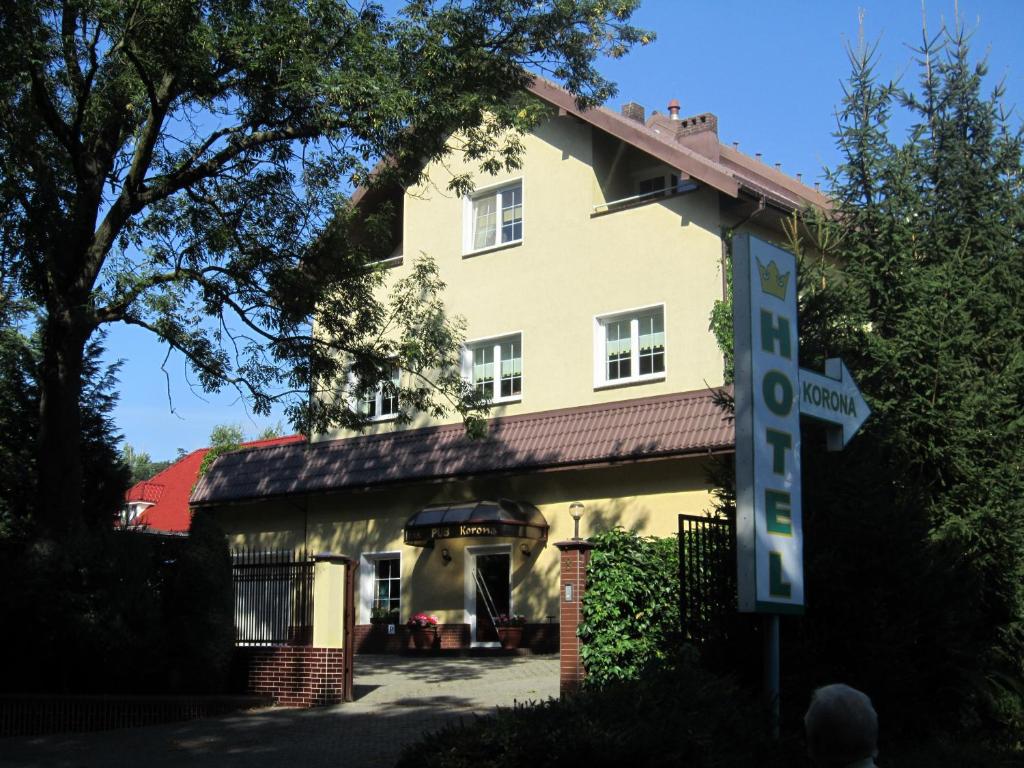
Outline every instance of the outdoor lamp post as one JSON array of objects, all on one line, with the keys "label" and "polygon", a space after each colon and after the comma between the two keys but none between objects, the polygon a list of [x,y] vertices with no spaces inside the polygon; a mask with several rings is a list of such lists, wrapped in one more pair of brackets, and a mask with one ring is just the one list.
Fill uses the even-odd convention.
[{"label": "outdoor lamp post", "polygon": [[573,541],[580,541],[579,532],[579,523],[585,508],[584,504],[579,502],[573,502],[570,506],[570,513],[574,520],[574,534]]}]

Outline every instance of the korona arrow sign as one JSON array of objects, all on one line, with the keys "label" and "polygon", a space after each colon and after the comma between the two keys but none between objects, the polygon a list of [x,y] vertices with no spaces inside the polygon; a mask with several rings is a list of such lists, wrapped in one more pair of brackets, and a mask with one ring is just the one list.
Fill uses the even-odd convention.
[{"label": "korona arrow sign", "polygon": [[833,451],[843,450],[871,413],[852,376],[840,358],[829,358],[825,365],[825,375],[803,368],[799,368],[799,414],[833,425],[826,436],[828,450]]}]

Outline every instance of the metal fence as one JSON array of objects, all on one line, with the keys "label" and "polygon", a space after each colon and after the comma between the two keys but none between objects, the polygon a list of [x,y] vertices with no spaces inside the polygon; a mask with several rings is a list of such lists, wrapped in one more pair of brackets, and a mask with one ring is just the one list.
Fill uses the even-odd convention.
[{"label": "metal fence", "polygon": [[686,639],[700,644],[723,639],[737,612],[736,567],[734,524],[726,519],[681,515],[679,519],[680,606],[683,633]]},{"label": "metal fence", "polygon": [[232,551],[235,636],[235,645],[274,645],[287,644],[308,645],[312,643],[314,562],[302,551],[273,551],[244,549]]}]

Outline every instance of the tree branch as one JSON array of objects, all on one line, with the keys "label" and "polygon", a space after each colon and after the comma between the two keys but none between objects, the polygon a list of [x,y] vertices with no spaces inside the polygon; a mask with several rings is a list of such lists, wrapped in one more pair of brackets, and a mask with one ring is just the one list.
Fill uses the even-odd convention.
[{"label": "tree branch", "polygon": [[79,287],[84,290],[91,290],[112,244],[132,214],[141,210],[145,206],[138,203],[139,191],[152,159],[153,152],[171,101],[175,79],[173,75],[166,73],[155,96],[142,136],[137,144],[131,165],[120,194],[97,229],[87,251],[81,274]]},{"label": "tree branch", "polygon": [[29,66],[29,73],[32,85],[33,98],[47,127],[59,142],[69,153],[73,159],[77,158],[79,146],[66,123],[62,119],[51,98],[44,76],[36,66]]},{"label": "tree branch", "polygon": [[228,146],[218,152],[206,161],[193,167],[180,167],[151,186],[137,197],[137,204],[140,208],[163,199],[188,186],[218,173],[224,166],[244,153],[276,142],[318,138],[325,130],[318,126],[306,126],[301,128],[286,126],[275,130],[257,131],[230,142]]},{"label": "tree branch", "polygon": [[75,94],[76,101],[80,104],[84,100],[85,88],[85,79],[79,66],[76,39],[76,17],[73,3],[65,3],[62,10],[61,29],[62,53],[71,91]]}]

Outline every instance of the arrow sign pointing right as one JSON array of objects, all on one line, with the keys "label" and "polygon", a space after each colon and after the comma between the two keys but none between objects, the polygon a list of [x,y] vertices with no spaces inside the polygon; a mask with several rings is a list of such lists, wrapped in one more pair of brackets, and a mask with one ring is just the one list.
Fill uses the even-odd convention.
[{"label": "arrow sign pointing right", "polygon": [[843,450],[860,428],[871,412],[844,363],[838,358],[826,359],[826,376],[806,369],[799,368],[799,409],[801,414],[836,426],[827,433],[827,448],[831,451]]}]

